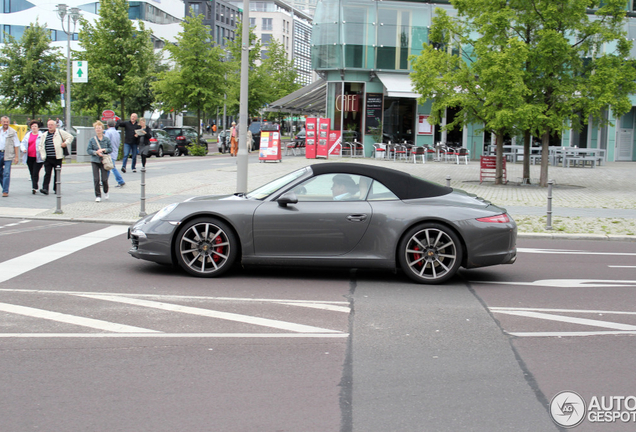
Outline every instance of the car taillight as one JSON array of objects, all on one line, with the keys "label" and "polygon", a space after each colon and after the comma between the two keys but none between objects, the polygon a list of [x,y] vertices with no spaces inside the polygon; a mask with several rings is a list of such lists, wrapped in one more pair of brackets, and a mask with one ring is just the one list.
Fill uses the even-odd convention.
[{"label": "car taillight", "polygon": [[157,142],[157,139],[153,138],[150,138],[149,142]]},{"label": "car taillight", "polygon": [[187,139],[183,136],[177,136],[176,139],[176,141],[184,141]]},{"label": "car taillight", "polygon": [[489,217],[480,218],[476,219],[478,221],[488,223],[507,223],[511,221],[506,213],[498,215]]}]

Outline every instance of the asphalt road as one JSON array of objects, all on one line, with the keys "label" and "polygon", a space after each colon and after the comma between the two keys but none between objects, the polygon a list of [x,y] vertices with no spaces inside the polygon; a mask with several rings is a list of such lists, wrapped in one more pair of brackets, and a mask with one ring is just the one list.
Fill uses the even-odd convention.
[{"label": "asphalt road", "polygon": [[[520,258],[514,265],[464,271],[445,286],[418,286],[399,273],[238,267],[220,279],[198,279],[172,268],[133,259],[126,253],[129,245],[122,226],[34,220],[0,219],[0,369],[3,375],[0,408],[0,431],[360,431],[558,431],[547,410],[551,399],[561,391],[573,390],[589,403],[596,396],[628,396],[636,394],[633,359],[636,309],[632,293],[636,285],[636,243],[520,239]],[[576,430],[633,430],[636,422],[591,422],[587,417]]]}]

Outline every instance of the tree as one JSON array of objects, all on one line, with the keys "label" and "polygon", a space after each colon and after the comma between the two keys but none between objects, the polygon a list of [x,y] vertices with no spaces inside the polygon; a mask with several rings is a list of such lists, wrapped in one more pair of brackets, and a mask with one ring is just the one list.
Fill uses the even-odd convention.
[{"label": "tree", "polygon": [[5,66],[0,72],[0,91],[5,98],[4,105],[7,109],[21,108],[33,117],[46,108],[49,103],[56,101],[60,96],[60,83],[64,80],[63,55],[50,46],[49,31],[37,21],[26,28],[21,39],[17,40],[12,36],[5,34],[6,42],[0,50],[0,60]]},{"label": "tree", "polygon": [[[420,56],[414,59],[412,79],[415,88],[422,96],[422,100],[433,99],[430,121],[438,125],[444,116],[446,109],[450,107],[460,109],[453,121],[445,126],[449,130],[471,123],[482,123],[485,130],[492,132],[496,135],[497,155],[503,154],[503,135],[514,130],[519,113],[523,109],[524,98],[528,91],[524,84],[522,71],[515,69],[510,69],[508,65],[525,61],[527,53],[523,44],[515,41],[502,41],[499,46],[484,44],[479,40],[473,41],[464,35],[469,33],[465,24],[457,21],[448,16],[445,11],[438,9],[429,35],[430,45],[425,46]],[[497,157],[496,184],[503,183],[502,159]],[[458,50],[459,55],[453,53],[453,45],[469,47],[469,49]]]},{"label": "tree", "polygon": [[[126,118],[126,109],[127,101],[144,95],[144,88],[150,80],[156,61],[150,31],[145,29],[143,22],[132,23],[128,16],[128,2],[124,0],[102,0],[100,4],[99,19],[92,24],[82,19],[82,27],[79,34],[80,46],[85,50],[75,53],[79,59],[88,61],[90,69],[90,84],[86,86],[81,94],[90,96],[84,99],[85,103],[94,108],[99,105],[106,106],[115,102],[119,102],[121,118]],[[146,104],[136,100],[137,107],[149,107],[152,101],[146,92]]]},{"label": "tree", "polygon": [[[248,102],[248,115],[251,116],[257,115],[264,105],[274,100],[272,94],[273,90],[273,80],[268,71],[260,61],[262,45],[250,27],[249,35],[250,45],[249,43]],[[231,57],[228,63],[227,84],[228,87],[227,98],[228,111],[239,113],[240,93],[241,65],[242,35],[242,29],[243,23],[239,23],[235,33],[237,36],[235,40],[228,43],[228,47]]]},{"label": "tree", "polygon": [[210,37],[210,28],[202,23],[203,15],[187,16],[181,24],[183,29],[177,37],[175,44],[166,43],[165,49],[175,66],[172,70],[160,73],[157,81],[152,84],[157,100],[166,106],[180,110],[184,107],[197,112],[197,125],[201,124],[201,113],[212,108],[223,95],[225,63],[223,63],[224,53],[220,47],[214,46]]},{"label": "tree", "polygon": [[[440,26],[431,33],[453,35],[447,39],[454,41],[463,48],[474,49],[476,63],[484,52],[507,52],[522,45],[525,51],[524,60],[510,63],[501,70],[502,85],[506,86],[506,76],[522,74],[525,94],[523,102],[510,111],[515,117],[515,132],[527,132],[542,137],[542,155],[540,186],[546,186],[548,179],[548,149],[550,135],[586,121],[591,116],[600,127],[607,123],[604,112],[610,108],[616,118],[631,109],[629,94],[636,92],[636,71],[634,60],[628,59],[631,43],[626,39],[624,30],[625,6],[622,0],[599,0],[564,2],[560,0],[545,0],[538,2],[531,0],[452,0],[458,14],[456,19],[449,18],[438,22]],[[486,98],[483,105],[488,109],[492,100]],[[427,87],[426,83],[420,82],[421,87]]]},{"label": "tree", "polygon": [[292,60],[288,59],[287,54],[281,42],[276,39],[271,39],[267,48],[266,56],[262,61],[262,66],[263,70],[267,76],[271,77],[272,83],[271,93],[270,97],[272,98],[268,103],[279,99],[299,89],[301,85],[295,82],[298,75]]}]

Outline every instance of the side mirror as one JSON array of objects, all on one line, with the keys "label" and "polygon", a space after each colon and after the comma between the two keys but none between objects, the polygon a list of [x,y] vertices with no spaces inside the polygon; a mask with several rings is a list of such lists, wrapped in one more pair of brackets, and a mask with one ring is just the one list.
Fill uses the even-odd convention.
[{"label": "side mirror", "polygon": [[285,193],[281,196],[279,197],[277,201],[280,207],[286,207],[288,203],[289,204],[295,204],[298,202],[298,198],[294,192],[290,191]]}]

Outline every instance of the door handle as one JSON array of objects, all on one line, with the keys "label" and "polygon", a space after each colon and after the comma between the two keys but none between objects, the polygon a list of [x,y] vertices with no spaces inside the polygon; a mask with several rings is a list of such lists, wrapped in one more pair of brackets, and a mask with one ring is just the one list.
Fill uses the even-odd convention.
[{"label": "door handle", "polygon": [[347,216],[348,221],[357,222],[361,222],[367,219],[367,215],[365,214],[356,214]]}]

